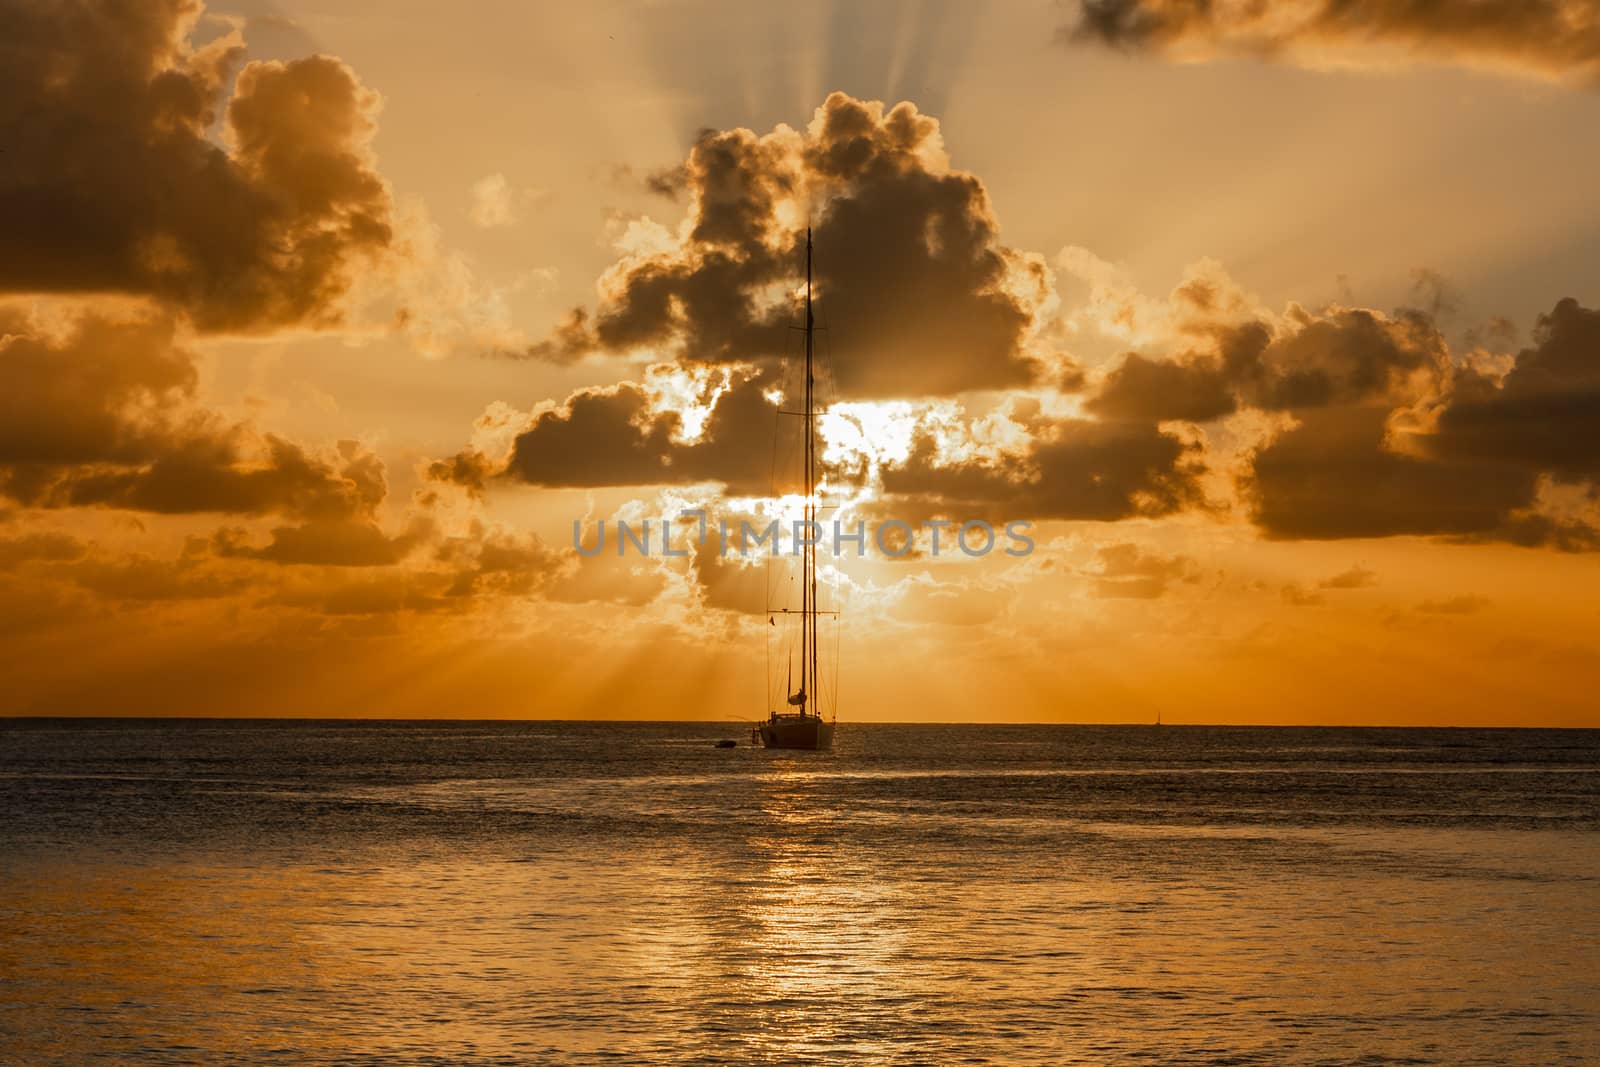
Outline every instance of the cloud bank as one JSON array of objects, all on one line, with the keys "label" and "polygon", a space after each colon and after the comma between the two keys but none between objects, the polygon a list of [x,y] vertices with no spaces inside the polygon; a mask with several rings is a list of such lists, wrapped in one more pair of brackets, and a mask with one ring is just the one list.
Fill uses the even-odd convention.
[{"label": "cloud bank", "polygon": [[1273,0],[1080,0],[1080,18],[1062,31],[1063,38],[1192,62],[1227,56],[1261,58],[1312,67],[1388,67],[1416,63],[1487,69],[1593,87],[1600,84],[1600,4],[1593,0]]},{"label": "cloud bank", "polygon": [[230,88],[230,72],[242,56],[242,38],[233,32],[195,49],[187,43],[201,6],[188,0],[125,4],[25,0],[0,14],[0,212],[0,293],[119,293],[155,298],[206,331],[260,331],[289,325],[332,325],[358,265],[386,248],[392,239],[390,190],[375,169],[368,149],[378,100],[340,60],[324,56],[245,64]]},{"label": "cloud bank", "polygon": [[534,356],[566,360],[597,352],[633,353],[706,362],[772,360],[787,350],[785,326],[796,323],[796,275],[808,222],[816,231],[815,283],[826,325],[848,339],[850,357],[834,365],[841,397],[935,396],[1026,385],[1037,373],[1027,345],[1048,298],[1048,277],[1042,260],[1004,245],[984,185],[975,175],[950,168],[937,121],[904,102],[891,107],[834,92],[802,132],[783,125],[762,136],[746,129],[703,131],[676,178],[688,202],[688,218],[675,234],[658,228],[599,278],[595,308],[575,308],[564,327],[529,352]]}]

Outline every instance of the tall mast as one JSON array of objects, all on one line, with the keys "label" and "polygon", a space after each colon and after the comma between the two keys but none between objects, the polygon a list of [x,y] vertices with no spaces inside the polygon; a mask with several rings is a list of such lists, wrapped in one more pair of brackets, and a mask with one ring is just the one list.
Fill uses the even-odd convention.
[{"label": "tall mast", "polygon": [[816,581],[813,568],[816,564],[816,545],[809,544],[816,529],[810,524],[817,521],[811,502],[813,480],[811,434],[811,325],[811,226],[805,229],[805,412],[805,516],[806,544],[800,559],[800,691],[806,695],[800,711],[816,710],[816,693],[811,666],[816,648]]},{"label": "tall mast", "polygon": [[817,579],[814,541],[816,512],[813,496],[815,489],[814,381],[814,323],[812,303],[812,232],[808,225],[806,251],[805,387],[804,406],[805,432],[805,516],[807,521],[808,543],[805,547],[803,565],[803,611],[802,622],[803,662],[803,687],[807,694],[807,709],[820,716],[820,706],[817,685]]}]

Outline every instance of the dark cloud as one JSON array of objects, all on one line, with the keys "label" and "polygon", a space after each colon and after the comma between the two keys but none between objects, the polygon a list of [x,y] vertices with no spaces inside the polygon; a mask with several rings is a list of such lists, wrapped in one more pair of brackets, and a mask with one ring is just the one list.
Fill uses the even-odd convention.
[{"label": "dark cloud", "polygon": [[[243,515],[282,514],[327,520],[369,512],[373,495],[367,477],[372,456],[347,442],[343,454],[317,455],[298,444],[267,434],[259,454],[242,428],[233,428],[224,437],[177,442],[146,464],[65,469],[21,500],[35,507],[108,507],[168,514],[211,513]],[[5,486],[8,491],[28,484],[21,478]]]},{"label": "dark cloud", "polygon": [[53,331],[16,308],[0,308],[0,364],[7,387],[0,390],[0,464],[15,468],[27,465],[57,466],[80,463],[134,461],[151,456],[172,436],[183,434],[161,413],[192,395],[198,382],[192,355],[175,343],[174,324],[167,317],[117,320],[92,315],[81,318],[64,331]]},{"label": "dark cloud", "polygon": [[1592,488],[1600,474],[1600,314],[1567,299],[1538,321],[1534,346],[1519,353],[1503,379],[1455,362],[1431,312],[1412,308],[1390,313],[1336,307],[1318,313],[1295,308],[1276,326],[1260,320],[1211,328],[1212,347],[1162,360],[1130,353],[1104,378],[1085,406],[1103,419],[1211,421],[1245,409],[1289,416],[1294,423],[1251,454],[1245,492],[1256,522],[1270,538],[1323,539],[1420,535],[1586,551],[1600,542],[1600,532],[1579,518],[1558,519],[1538,512],[1547,480]]},{"label": "dark cloud", "polygon": [[1600,4],[1595,0],[1280,0],[1272,3],[1239,0],[1080,0],[1081,18],[1061,32],[1065,38],[1187,59],[1235,55],[1317,64],[1335,56],[1344,64],[1386,65],[1400,58],[1447,65],[1497,68],[1589,85],[1600,84]]},{"label": "dark cloud", "polygon": [[1522,350],[1500,383],[1468,370],[1459,377],[1450,405],[1441,413],[1431,447],[1435,454],[1453,459],[1493,463],[1509,463],[1550,474],[1564,482],[1593,482],[1600,478],[1600,310],[1587,309],[1570,297],[1557,303],[1551,312],[1540,317],[1534,333],[1535,346]]},{"label": "dark cloud", "polygon": [[[700,592],[702,604],[707,607],[748,614],[763,613],[768,605],[769,575],[767,562],[756,553],[748,560],[731,547],[725,555],[721,551],[713,534],[693,555],[693,572]],[[765,525],[752,515],[728,519],[734,524],[742,518],[758,529]]]},{"label": "dark cloud", "polygon": [[268,545],[252,547],[244,530],[229,528],[217,532],[209,546],[219,559],[310,565],[279,585],[268,603],[325,614],[370,616],[442,612],[464,613],[490,599],[533,595],[569,567],[568,556],[549,548],[536,536],[488,529],[476,521],[462,534],[441,537],[427,516],[416,516],[398,535],[389,536],[372,522],[309,523],[274,529]]},{"label": "dark cloud", "polygon": [[1212,356],[1178,360],[1152,360],[1131,352],[1107,377],[1098,392],[1085,405],[1091,412],[1111,418],[1130,418],[1150,421],[1174,419],[1202,422],[1223,417],[1237,410],[1237,398],[1220,361]]},{"label": "dark cloud", "polygon": [[[243,52],[240,38],[230,34],[196,50],[185,43],[201,4],[187,0],[126,4],[89,0],[21,0],[0,11],[0,229],[0,291],[35,293],[114,292],[150,296],[181,310],[202,330],[256,330],[291,324],[333,322],[356,263],[391,242],[390,195],[367,153],[377,100],[340,61],[328,57],[246,64],[223,111],[229,71]],[[208,135],[220,123],[221,147]]]},{"label": "dark cloud", "polygon": [[471,492],[481,492],[487,480],[498,477],[546,487],[635,486],[720,482],[736,494],[766,493],[773,487],[773,461],[777,408],[765,397],[766,383],[760,375],[737,378],[715,401],[702,432],[692,441],[678,441],[683,422],[678,412],[658,409],[643,386],[625,382],[613,387],[579,390],[562,407],[541,413],[515,438],[509,458],[502,467],[478,453],[466,452],[429,465],[430,479],[462,485]]},{"label": "dark cloud", "polygon": [[229,528],[219,532],[213,540],[217,553],[224,557],[252,559],[276,563],[347,567],[387,566],[399,563],[432,532],[430,523],[418,521],[398,535],[390,536],[370,519],[341,518],[315,520],[292,526],[280,526],[273,529],[268,544],[258,547],[251,546],[240,529]]},{"label": "dark cloud", "polygon": [[686,166],[678,166],[658,169],[647,174],[643,181],[644,188],[649,192],[671,199],[677,199],[688,187],[688,171]]},{"label": "dark cloud", "polygon": [[1389,317],[1367,309],[1335,309],[1321,316],[1304,314],[1291,330],[1261,347],[1258,323],[1238,328],[1224,339],[1225,360],[1250,404],[1266,410],[1291,410],[1342,404],[1396,402],[1415,398],[1420,388],[1438,384],[1449,370],[1447,343],[1428,315],[1406,308]]},{"label": "dark cloud", "polygon": [[[363,520],[311,521],[272,529],[265,544],[256,544],[246,529],[228,526],[207,537],[189,537],[177,558],[163,559],[138,552],[123,552],[56,531],[38,530],[0,539],[0,599],[11,589],[35,604],[76,602],[80,616],[85,594],[102,603],[131,604],[223,599],[265,589],[255,608],[289,608],[315,615],[374,617],[445,611],[463,615],[499,598],[542,595],[546,587],[590,562],[545,545],[537,536],[490,530],[475,521],[465,533],[441,537],[429,515],[417,514],[395,535],[386,534],[376,523]],[[645,581],[652,594],[662,583]],[[304,565],[280,571],[283,564]]]},{"label": "dark cloud", "polygon": [[1376,573],[1360,566],[1356,566],[1317,582],[1318,587],[1324,589],[1337,589],[1341,590],[1365,588],[1376,584]]},{"label": "dark cloud", "polygon": [[1563,518],[1539,513],[1522,513],[1511,516],[1487,538],[1463,538],[1467,541],[1491,539],[1529,548],[1547,547],[1566,552],[1581,552],[1600,551],[1600,528],[1579,518]]},{"label": "dark cloud", "polygon": [[228,572],[209,565],[204,560],[185,555],[175,560],[159,559],[140,554],[116,557],[99,555],[66,565],[60,573],[63,577],[102,600],[121,602],[156,602],[222,598],[239,593],[254,583],[251,576],[237,572]]},{"label": "dark cloud", "polygon": [[[644,349],[702,377],[718,363],[733,379],[692,434],[676,397],[633,382],[582,390],[532,418],[502,460],[468,452],[432,464],[430,476],[479,494],[496,477],[547,487],[636,486],[717,482],[741,496],[772,487],[774,360],[795,316],[794,291],[806,211],[816,227],[818,304],[846,354],[829,366],[844,398],[929,397],[1027,385],[1084,388],[1084,417],[1023,416],[1023,442],[1002,449],[952,449],[932,422],[923,424],[906,459],[846,461],[831,472],[839,483],[881,481],[873,514],[1112,521],[1214,507],[1203,492],[1211,440],[1233,449],[1246,509],[1265,536],[1278,539],[1333,539],[1411,535],[1585,550],[1600,544],[1600,532],[1578,513],[1548,514],[1551,482],[1593,489],[1600,467],[1598,316],[1569,300],[1557,305],[1503,379],[1454,360],[1436,320],[1450,305],[1448,286],[1436,272],[1417,273],[1419,307],[1384,312],[1340,306],[1259,317],[1219,272],[1198,272],[1174,293],[1185,347],[1170,358],[1132,351],[1088,388],[1071,356],[1031,348],[1050,277],[1040,263],[1003,245],[981,181],[947,166],[937,122],[905,103],[888,110],[836,92],[804,131],[707,130],[675,175],[690,203],[682,235],[657,251],[631,251],[600,279],[598,305],[576,310],[534,353],[556,358]],[[1108,4],[1088,5],[1104,26],[1140,17],[1210,20],[1230,7]],[[1252,414],[1204,432],[1163,422],[1211,423]]]},{"label": "dark cloud", "polygon": [[75,560],[84,557],[89,547],[74,536],[57,531],[36,531],[16,536],[0,539],[0,572],[13,570],[22,565],[37,562],[55,562]]},{"label": "dark cloud", "polygon": [[[897,151],[894,156],[866,161],[847,171],[855,192],[830,202],[817,233],[818,250],[827,258],[821,272],[826,322],[840,333],[839,351],[845,356],[830,366],[842,394],[863,396],[948,395],[968,390],[1025,385],[1034,377],[1034,367],[1021,353],[1035,312],[1028,294],[1008,288],[1008,273],[1021,269],[1031,290],[1044,291],[1043,267],[998,244],[998,228],[981,181],[969,174],[930,174]],[[869,133],[838,130],[828,151],[852,162]],[[895,111],[886,120],[921,118]],[[925,119],[928,137],[938,128]]]},{"label": "dark cloud", "polygon": [[1146,423],[1076,419],[1041,419],[1029,427],[1031,440],[1027,453],[1006,464],[981,461],[941,462],[934,440],[925,434],[917,440],[906,463],[884,467],[882,483],[890,511],[897,504],[918,505],[922,510],[965,518],[1115,521],[1132,517],[1170,514],[1205,502],[1199,480],[1205,469],[1197,448]]},{"label": "dark cloud", "polygon": [[1102,547],[1097,552],[1095,562],[1086,573],[1092,578],[1094,595],[1106,598],[1154,599],[1164,595],[1172,584],[1178,582],[1193,583],[1199,581],[1200,569],[1193,559],[1180,555],[1168,556],[1147,551],[1136,544],[1122,543]]},{"label": "dark cloud", "polygon": [[1376,584],[1375,573],[1357,566],[1316,582],[1313,589],[1300,582],[1285,583],[1280,589],[1281,598],[1287,604],[1294,607],[1314,607],[1326,603],[1325,590],[1345,590],[1363,588]]},{"label": "dark cloud", "polygon": [[1438,387],[1449,375],[1450,362],[1446,342],[1427,314],[1404,308],[1390,317],[1369,310],[1335,308],[1320,314],[1298,311],[1278,333],[1259,320],[1215,329],[1215,352],[1189,353],[1174,359],[1153,359],[1131,352],[1106,377],[1085,405],[1091,412],[1113,418],[1207,421],[1227,416],[1242,407],[1276,411],[1415,398],[1424,387]]},{"label": "dark cloud", "polygon": [[[1254,386],[1257,403],[1288,408],[1299,423],[1256,453],[1250,483],[1257,522],[1270,537],[1325,538],[1430,535],[1580,551],[1600,546],[1600,532],[1580,519],[1560,519],[1537,512],[1542,485],[1548,479],[1594,488],[1600,464],[1600,315],[1567,298],[1539,320],[1534,347],[1523,350],[1502,380],[1470,368],[1452,368],[1437,332],[1419,311],[1384,322],[1373,318],[1313,322],[1282,345],[1296,354],[1297,375],[1272,377],[1279,341],[1266,349],[1267,376]],[[1434,409],[1433,420],[1395,418],[1420,401]]]},{"label": "dark cloud", "polygon": [[[1209,461],[1203,438],[1160,428],[1163,420],[1207,422],[1244,410],[1284,417],[1286,425],[1242,457],[1244,500],[1257,527],[1274,539],[1334,539],[1413,535],[1586,551],[1600,546],[1600,534],[1587,519],[1545,514],[1543,496],[1550,480],[1593,488],[1600,449],[1600,315],[1565,300],[1539,322],[1534,346],[1520,353],[1502,379],[1454,362],[1432,315],[1414,308],[1385,313],[1337,307],[1314,313],[1294,307],[1281,322],[1224,323],[1211,329],[1211,347],[1162,360],[1135,353],[1124,357],[1084,402],[1090,418],[1041,417],[1038,403],[1014,405],[1027,442],[1002,454],[946,453],[932,426],[918,432],[904,461],[835,465],[834,479],[848,485],[880,478],[882,493],[869,510],[913,518],[944,516],[1111,521],[1208,507],[1201,483]],[[695,439],[681,441],[682,417],[642,384],[580,391],[518,434],[505,464],[469,452],[433,465],[432,476],[478,491],[494,476],[552,487],[651,485],[720,482],[741,496],[771,489],[775,412],[767,396],[772,380],[758,373],[733,379]]]},{"label": "dark cloud", "polygon": [[680,480],[667,468],[672,436],[678,421],[676,414],[655,415],[644,390],[630,382],[611,388],[583,390],[572,395],[561,409],[541,413],[527,430],[517,436],[504,473],[529,484],[556,487],[655,484]]},{"label": "dark cloud", "polygon": [[169,514],[211,512],[250,515],[273,513],[320,519],[370,515],[387,493],[384,471],[377,457],[354,442],[343,442],[330,454],[318,455],[297,444],[224,419],[195,404],[197,377],[192,354],[177,340],[173,319],[161,315],[121,320],[90,314],[58,324],[43,323],[13,308],[0,308],[0,368],[8,387],[0,392],[0,494],[24,505],[38,508],[110,507]]},{"label": "dark cloud", "polygon": [[[678,440],[682,416],[656,405],[645,387],[633,383],[576,392],[560,407],[542,412],[516,437],[504,464],[470,451],[431,464],[427,473],[436,481],[455,483],[476,494],[495,478],[554,488],[720,483],[736,496],[795,490],[796,473],[775,465],[773,456],[799,435],[799,420],[782,419],[767,394],[771,385],[761,375],[735,378],[715,400],[700,432],[691,442]],[[1164,515],[1202,504],[1203,456],[1198,446],[1140,420],[1043,419],[1036,404],[1016,407],[1030,440],[1026,451],[1003,460],[943,457],[931,433],[920,432],[907,459],[880,468],[885,504],[915,515],[955,514],[1002,519],[1060,518],[1109,521],[1136,516]],[[860,484],[873,473],[866,465],[833,468],[829,474],[840,484]]]},{"label": "dark cloud", "polygon": [[490,458],[478,452],[465,451],[443,459],[430,462],[425,473],[430,481],[458,485],[476,499],[481,499],[486,492],[488,483],[498,472],[494,463]]},{"label": "dark cloud", "polygon": [[1394,450],[1389,443],[1387,408],[1375,406],[1308,409],[1299,413],[1300,423],[1255,454],[1251,486],[1255,522],[1269,537],[1281,539],[1326,539],[1421,535],[1492,537],[1514,511],[1534,505],[1537,487],[1536,473],[1515,467],[1436,459]]},{"label": "dark cloud", "polygon": [[814,220],[819,321],[839,332],[842,357],[831,369],[842,396],[923,396],[1016,386],[1032,380],[1036,368],[1023,349],[1049,285],[1043,262],[1004,246],[984,186],[975,176],[946,167],[937,122],[906,102],[889,109],[835,92],[803,133],[782,127],[763,137],[748,130],[704,130],[676,178],[689,194],[690,220],[686,238],[667,250],[625,257],[600,280],[602,299],[592,314],[577,308],[552,337],[529,350],[534,356],[569,360],[590,351],[624,352],[647,347],[699,361],[747,361],[776,357],[794,342],[784,327],[799,320],[792,296],[802,272],[805,218]]}]

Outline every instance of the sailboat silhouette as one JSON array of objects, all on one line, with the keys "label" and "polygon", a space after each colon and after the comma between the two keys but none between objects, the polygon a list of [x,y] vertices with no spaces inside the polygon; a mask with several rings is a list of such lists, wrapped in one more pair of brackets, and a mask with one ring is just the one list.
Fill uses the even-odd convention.
[{"label": "sailboat silhouette", "polygon": [[[785,683],[786,702],[791,711],[772,710],[759,728],[760,740],[766,749],[828,750],[832,746],[835,722],[823,718],[819,704],[818,623],[816,537],[807,537],[802,547],[801,590],[801,677],[798,691],[793,688],[791,657]],[[814,321],[812,283],[812,234],[809,226],[806,235],[806,271],[804,337],[804,388],[803,411],[796,413],[804,419],[804,528],[814,532],[818,507],[815,498],[817,478],[817,453],[815,427]]]}]

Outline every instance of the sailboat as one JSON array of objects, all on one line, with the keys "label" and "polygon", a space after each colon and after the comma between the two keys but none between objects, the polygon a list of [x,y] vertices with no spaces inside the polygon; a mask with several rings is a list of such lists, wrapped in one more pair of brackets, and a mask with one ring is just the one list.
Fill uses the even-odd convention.
[{"label": "sailboat", "polygon": [[[759,737],[764,748],[824,751],[832,748],[835,721],[823,718],[819,696],[818,643],[818,616],[817,581],[816,538],[809,538],[802,548],[800,621],[801,625],[801,666],[799,686],[795,689],[791,661],[784,690],[787,695],[785,710],[770,710],[767,719],[759,725]],[[814,340],[815,329],[812,293],[812,234],[808,226],[806,238],[806,286],[805,291],[803,411],[797,412],[804,420],[804,516],[808,530],[814,529],[818,509],[815,498],[816,472]]]}]

